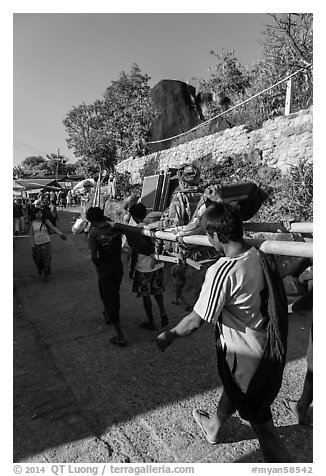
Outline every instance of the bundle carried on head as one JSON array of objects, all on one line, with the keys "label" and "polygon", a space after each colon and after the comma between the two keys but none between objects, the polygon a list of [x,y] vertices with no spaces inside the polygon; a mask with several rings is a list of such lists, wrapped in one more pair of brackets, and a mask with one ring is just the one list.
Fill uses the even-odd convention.
[{"label": "bundle carried on head", "polygon": [[177,233],[181,236],[196,234],[202,234],[203,230],[200,229],[200,218],[204,212],[212,203],[225,201],[237,207],[239,210],[241,218],[244,221],[248,220],[254,216],[268,196],[267,192],[261,188],[261,185],[253,182],[245,182],[247,183],[229,184],[223,185],[221,184],[209,185],[205,190],[200,200],[190,223]]},{"label": "bundle carried on head", "polygon": [[226,201],[239,208],[240,213],[242,220],[246,221],[253,217],[254,215],[259,209],[263,203],[268,197],[268,193],[260,186],[262,185],[254,182],[244,182],[246,183],[228,184],[217,184],[208,186],[205,190],[203,196],[203,200],[207,203],[207,207],[211,203],[215,202]]},{"label": "bundle carried on head", "polygon": [[198,167],[194,164],[189,163],[185,163],[180,166],[177,172],[177,176],[179,180],[179,182],[182,182],[185,186],[189,186],[198,185],[200,178],[200,171]]}]

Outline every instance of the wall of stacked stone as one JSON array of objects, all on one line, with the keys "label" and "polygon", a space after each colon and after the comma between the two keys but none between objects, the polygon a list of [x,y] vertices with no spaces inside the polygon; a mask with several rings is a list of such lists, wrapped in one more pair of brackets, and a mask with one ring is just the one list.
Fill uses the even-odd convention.
[{"label": "wall of stacked stone", "polygon": [[209,156],[217,163],[222,161],[226,157],[243,155],[249,161],[259,161],[263,165],[278,168],[285,174],[290,165],[296,165],[302,159],[307,159],[312,162],[313,158],[313,107],[286,116],[282,116],[266,121],[260,129],[251,131],[244,125],[225,130],[208,136],[202,137],[174,147],[137,158],[130,158],[119,163],[116,168],[117,172],[130,171],[132,183],[140,183],[139,171],[149,162],[153,162],[158,165],[159,170],[165,170],[170,167],[177,167],[186,162],[197,162],[200,166],[200,159]]}]

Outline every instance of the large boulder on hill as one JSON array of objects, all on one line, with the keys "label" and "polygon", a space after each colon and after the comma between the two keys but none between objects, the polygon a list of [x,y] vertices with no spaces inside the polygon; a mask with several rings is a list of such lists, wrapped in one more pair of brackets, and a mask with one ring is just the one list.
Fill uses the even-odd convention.
[{"label": "large boulder on hill", "polygon": [[[156,84],[152,90],[152,95],[153,101],[158,110],[158,115],[152,124],[150,141],[155,141],[168,138],[187,131],[196,125],[200,122],[200,115],[195,101],[196,93],[195,88],[181,81],[171,80],[162,80]],[[171,147],[171,141],[167,141],[159,144],[151,144],[151,152],[153,152]]]},{"label": "large boulder on hill", "polygon": [[[205,120],[204,114],[208,104],[214,99],[212,93],[201,93],[197,94],[194,87],[178,80],[169,80],[165,79],[156,84],[151,92],[154,104],[158,110],[158,115],[153,122],[149,139],[149,141],[157,141],[178,135],[191,129]],[[150,153],[169,148],[174,146],[180,143],[188,141],[198,137],[196,132],[188,134],[181,139],[170,140],[154,144],[150,144]],[[213,133],[231,126],[226,120],[223,118],[211,122],[208,128],[205,132],[201,131],[201,135],[205,135],[208,133]]]}]

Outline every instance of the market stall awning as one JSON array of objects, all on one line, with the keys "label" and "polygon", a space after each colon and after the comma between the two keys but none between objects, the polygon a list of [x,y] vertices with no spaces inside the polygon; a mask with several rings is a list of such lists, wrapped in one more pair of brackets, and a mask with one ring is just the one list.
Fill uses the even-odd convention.
[{"label": "market stall awning", "polygon": [[16,191],[20,191],[25,190],[25,187],[19,183],[15,180],[13,182],[13,190]]},{"label": "market stall awning", "polygon": [[24,179],[16,180],[16,183],[24,187],[25,190],[46,189],[44,190],[61,190],[61,187],[57,180],[51,179],[39,179],[35,178],[37,179]]}]

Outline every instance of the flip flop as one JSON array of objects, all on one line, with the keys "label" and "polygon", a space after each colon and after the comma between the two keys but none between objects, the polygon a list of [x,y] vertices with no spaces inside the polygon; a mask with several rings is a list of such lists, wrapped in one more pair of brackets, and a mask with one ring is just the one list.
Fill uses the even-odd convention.
[{"label": "flip flop", "polygon": [[201,416],[207,416],[209,415],[205,412],[194,409],[192,413],[193,415],[193,417],[199,427],[202,431],[206,439],[211,445],[215,445],[219,442],[215,440],[211,440],[208,436],[206,431],[201,421]]},{"label": "flip flop", "polygon": [[126,342],[127,341],[120,341],[118,337],[119,336],[115,336],[111,338],[110,341],[111,344],[116,345],[121,347],[125,347],[127,345]]},{"label": "flip flop", "polygon": [[296,410],[291,406],[291,402],[295,403],[294,404],[298,402],[292,400],[288,400],[284,399],[283,402],[283,403],[285,407],[296,419],[299,424],[304,425],[305,423],[305,418],[300,416],[299,412]]}]

